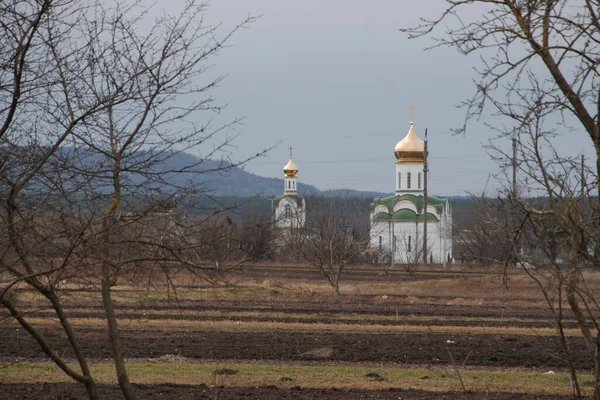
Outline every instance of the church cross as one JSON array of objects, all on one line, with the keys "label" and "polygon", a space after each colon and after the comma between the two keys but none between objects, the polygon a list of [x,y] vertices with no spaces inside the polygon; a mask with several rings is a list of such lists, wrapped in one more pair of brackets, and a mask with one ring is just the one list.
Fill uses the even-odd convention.
[{"label": "church cross", "polygon": [[410,122],[413,123],[414,121],[414,115],[416,108],[414,105],[410,105],[409,109],[410,113]]},{"label": "church cross", "polygon": [[290,145],[289,149],[290,155],[290,159],[292,159],[292,151],[293,149]]}]

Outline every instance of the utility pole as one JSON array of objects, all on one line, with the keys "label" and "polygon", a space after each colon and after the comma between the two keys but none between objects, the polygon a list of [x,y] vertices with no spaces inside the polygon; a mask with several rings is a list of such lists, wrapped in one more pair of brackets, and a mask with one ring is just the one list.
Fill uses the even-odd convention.
[{"label": "utility pole", "polygon": [[[512,138],[512,152],[513,150],[512,159],[512,194],[511,192],[512,201],[516,204],[518,196],[517,189],[518,191],[517,182],[517,140],[516,136]],[[519,234],[516,238],[517,247],[521,248],[514,250],[522,255],[523,255],[523,251],[522,234]],[[514,223],[517,218],[517,212],[513,204],[512,211],[512,217]],[[515,265],[517,265],[518,261],[518,255],[513,256]]]},{"label": "utility pole", "polygon": [[394,228],[395,224],[394,217],[394,211],[392,208],[392,211],[390,215],[391,217],[390,221],[391,225],[391,259],[390,270],[394,269],[395,260],[396,244]]},{"label": "utility pole", "polygon": [[427,207],[428,203],[427,198],[427,194],[428,156],[427,130],[425,129],[424,154],[424,170],[423,168],[424,186],[423,217],[423,254],[424,264],[428,264],[427,238]]},{"label": "utility pole", "polygon": [[582,190],[581,197],[583,198],[585,190],[585,159],[583,153],[581,156],[581,192]]},{"label": "utility pole", "polygon": [[512,142],[513,157],[512,158],[512,171],[513,175],[512,180],[512,196],[515,197],[517,196],[517,141],[516,137],[513,137]]}]

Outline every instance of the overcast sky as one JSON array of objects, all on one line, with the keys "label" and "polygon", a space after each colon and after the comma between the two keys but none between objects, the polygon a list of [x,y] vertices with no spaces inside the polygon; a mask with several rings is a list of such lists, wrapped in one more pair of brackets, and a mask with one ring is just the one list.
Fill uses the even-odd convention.
[{"label": "overcast sky", "polygon": [[[262,176],[283,177],[282,169],[288,159],[288,147],[293,146],[294,160],[299,168],[299,180],[322,189],[343,188],[389,192],[394,191],[394,145],[407,134],[410,119],[409,106],[415,105],[415,130],[422,139],[428,128],[430,156],[430,191],[440,195],[457,195],[482,191],[490,175],[498,171],[497,165],[490,160],[483,146],[491,135],[481,124],[474,123],[465,137],[452,135],[450,130],[462,124],[465,112],[455,107],[472,93],[473,68],[479,61],[477,56],[465,57],[451,49],[423,50],[429,43],[425,40],[409,40],[398,29],[416,24],[420,17],[434,17],[442,8],[441,0],[213,0],[206,16],[211,23],[222,22],[224,30],[230,28],[250,14],[262,16],[251,27],[238,33],[230,42],[231,46],[214,59],[213,73],[228,74],[214,95],[230,104],[218,119],[245,117],[244,126],[238,126],[233,157],[238,159],[279,143],[267,156],[250,162],[246,169]],[[586,141],[582,135],[564,142],[579,151],[577,143]],[[173,0],[159,0],[157,8],[162,8]]]}]

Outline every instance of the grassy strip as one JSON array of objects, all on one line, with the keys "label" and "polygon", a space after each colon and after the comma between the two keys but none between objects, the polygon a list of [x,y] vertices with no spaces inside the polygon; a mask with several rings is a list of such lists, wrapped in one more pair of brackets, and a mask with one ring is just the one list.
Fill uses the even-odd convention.
[{"label": "grassy strip", "polygon": [[[334,366],[263,365],[238,363],[233,364],[145,363],[128,363],[128,372],[133,382],[143,384],[171,383],[176,384],[200,384],[250,387],[264,385],[275,385],[281,387],[297,386],[315,388],[355,388],[360,389],[413,388],[431,391],[461,391],[460,383],[455,373],[449,369],[405,369],[388,367]],[[482,391],[545,394],[570,394],[571,386],[569,377],[566,373],[546,374],[538,372],[506,371],[492,371],[467,369],[461,372],[467,390]],[[69,378],[54,365],[49,363],[24,363],[13,365],[0,369],[0,383],[69,382]],[[99,383],[115,384],[114,367],[110,364],[94,364],[92,368],[93,373]],[[225,368],[237,371],[234,375],[215,375],[213,371]],[[385,379],[381,381],[370,379],[364,376],[373,372],[378,374]],[[592,380],[591,376],[584,376],[583,385],[588,387]],[[290,377],[291,381],[281,381],[281,377]]]},{"label": "grassy strip", "polygon": [[[507,290],[502,284],[501,275],[482,275],[463,277],[448,278],[445,272],[440,271],[440,279],[420,280],[401,282],[377,281],[354,281],[342,282],[342,297],[333,298],[330,287],[326,281],[278,277],[259,279],[245,277],[241,275],[232,280],[228,286],[195,288],[188,286],[194,283],[182,281],[177,291],[177,298],[194,301],[203,300],[249,300],[253,301],[270,300],[280,300],[283,296],[287,300],[316,302],[326,299],[341,301],[345,299],[360,298],[378,302],[378,297],[384,295],[401,300],[410,297],[418,297],[417,301],[424,300],[435,303],[447,303],[449,299],[459,300],[460,304],[476,306],[483,304],[491,304],[502,305],[511,304],[531,306],[535,304],[544,306],[543,298],[535,284],[529,277],[519,275],[511,278],[511,290]],[[123,284],[113,288],[115,300],[123,302],[134,302],[171,300],[174,293],[166,290],[147,290],[143,287]],[[88,292],[74,294],[74,299],[83,296],[96,301],[100,300],[98,290],[92,289]],[[42,299],[34,293],[20,292],[19,299],[25,302],[29,302]],[[63,288],[74,289],[81,288],[76,284],[68,284]],[[314,296],[308,297],[304,294],[309,287]]]},{"label": "grassy strip", "polygon": [[[408,325],[350,324],[341,323],[335,324],[267,321],[235,321],[231,320],[217,321],[199,321],[175,319],[122,319],[120,323],[121,327],[165,329],[182,328],[205,330],[226,330],[230,331],[240,330],[244,331],[253,330],[261,331],[282,330],[310,332],[320,331],[327,332],[380,333],[395,333],[402,332],[425,333],[492,334],[519,335],[552,336],[556,335],[556,331],[552,328],[535,328],[468,326],[428,326]],[[106,323],[104,319],[98,318],[71,318],[70,323],[75,326],[96,327],[105,327]],[[29,318],[28,320],[32,325],[59,326],[58,320],[54,318]],[[565,336],[580,336],[581,332],[577,329],[565,329]]]},{"label": "grassy strip", "polygon": [[[118,314],[138,312],[137,318],[145,319],[151,316],[169,316],[173,319],[197,317],[217,317],[234,319],[239,318],[259,318],[277,320],[282,319],[315,320],[326,319],[332,321],[353,321],[360,322],[365,320],[374,321],[387,321],[401,323],[408,321],[414,322],[425,321],[441,321],[467,324],[475,322],[488,323],[501,323],[508,326],[512,323],[518,323],[522,324],[544,322],[544,320],[534,319],[479,317],[428,316],[414,315],[390,315],[355,313],[338,313],[320,312],[306,313],[251,311],[205,310],[201,311],[175,308],[167,310],[124,310]],[[96,311],[84,308],[70,308],[68,313],[85,313],[103,315],[101,310]],[[34,310],[38,312],[53,313],[54,309],[45,308]]]}]

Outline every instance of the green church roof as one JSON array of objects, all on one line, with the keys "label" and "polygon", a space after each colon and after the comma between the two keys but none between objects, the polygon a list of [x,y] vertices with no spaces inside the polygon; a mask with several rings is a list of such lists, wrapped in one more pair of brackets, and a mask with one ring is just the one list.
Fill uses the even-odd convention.
[{"label": "green church roof", "polygon": [[[402,209],[397,211],[393,214],[393,221],[398,222],[422,222],[423,218],[422,214],[416,214],[413,210],[407,209]],[[380,213],[375,216],[375,221],[388,222],[392,219],[392,214]],[[440,221],[435,215],[431,213],[427,213],[427,222],[435,222]]]},{"label": "green church roof", "polygon": [[[394,195],[382,198],[376,198],[373,203],[370,203],[369,208],[369,212],[373,212],[376,206],[381,205],[386,206],[389,212],[393,209],[395,205],[401,201],[408,201],[414,204],[419,214],[422,213],[424,202],[424,196],[418,196],[410,194],[406,194],[402,195]],[[439,214],[448,200],[431,196],[427,196],[428,205],[434,207]]]}]

